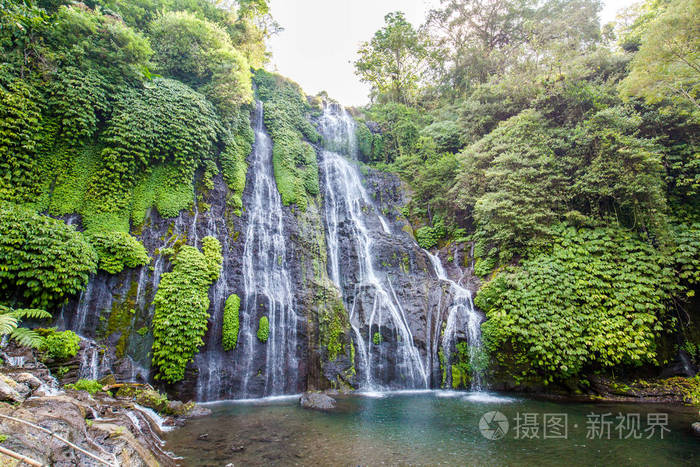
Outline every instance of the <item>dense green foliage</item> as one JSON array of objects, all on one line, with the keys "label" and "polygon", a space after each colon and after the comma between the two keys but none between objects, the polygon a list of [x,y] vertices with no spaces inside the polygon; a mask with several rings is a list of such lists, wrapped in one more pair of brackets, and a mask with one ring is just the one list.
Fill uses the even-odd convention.
[{"label": "dense green foliage", "polygon": [[125,267],[132,268],[145,265],[149,263],[150,259],[147,252],[141,243],[133,237],[122,232],[103,232],[101,233],[94,233],[89,236],[89,240],[97,253],[99,260],[99,268],[111,274],[116,274],[122,271]]},{"label": "dense green foliage", "polygon": [[[700,218],[700,126],[697,103],[700,69],[697,65],[698,5],[694,0],[650,1],[631,10],[627,23],[601,28],[596,17],[600,4],[593,0],[487,0],[441,0],[421,28],[426,40],[428,66],[412,82],[410,100],[379,84],[373,87],[374,104],[365,108],[358,127],[358,146],[363,160],[399,174],[412,187],[413,197],[403,211],[416,227],[416,239],[423,248],[441,247],[452,242],[473,241],[476,272],[486,284],[476,296],[476,304],[488,313],[482,329],[494,360],[509,358],[545,379],[565,378],[607,367],[662,363],[661,350],[676,333],[683,340],[700,338],[696,293],[700,271],[697,223]],[[378,84],[398,78],[378,60],[355,63],[361,77],[371,69]],[[399,42],[382,44],[373,39],[373,53],[389,54]],[[396,15],[391,15],[375,38],[396,29]],[[369,128],[381,129],[381,146],[376,138]],[[361,57],[368,58],[369,43],[360,48]],[[457,365],[462,385],[467,370]]]},{"label": "dense green foliage", "polygon": [[310,107],[303,93],[297,84],[278,75],[258,70],[254,77],[258,95],[264,103],[264,121],[273,141],[273,162],[275,178],[284,205],[296,204],[302,211],[306,208],[308,196],[316,196],[319,192],[318,166],[315,149],[309,143],[318,143],[321,138],[306,117]]},{"label": "dense green foliage", "polygon": [[163,274],[154,299],[155,312],[153,320],[153,334],[155,339],[152,350],[153,354],[153,363],[158,370],[156,378],[169,383],[177,382],[183,378],[186,366],[203,343],[203,338],[207,329],[209,303],[208,292],[210,285],[218,279],[222,266],[221,246],[218,240],[212,237],[205,237],[202,241],[202,251],[188,245],[183,245],[177,252],[170,250],[160,250],[162,255],[172,255],[173,271]]},{"label": "dense green foliage", "polygon": [[230,37],[222,27],[209,21],[197,18],[192,12],[167,12],[151,23],[150,28],[151,41],[155,52],[154,59],[157,65],[157,69],[195,88],[208,97],[221,112],[229,112],[241,104],[248,103],[252,100],[252,94],[250,70],[248,62],[242,54],[233,47]]},{"label": "dense green foliage", "polygon": [[242,195],[246,182],[247,164],[246,160],[251,151],[255,136],[250,124],[248,113],[241,110],[235,118],[231,133],[225,136],[224,139],[226,146],[219,156],[223,178],[231,192],[227,203],[234,209],[234,213],[240,216],[243,205],[242,200]]},{"label": "dense green foliage", "polygon": [[[266,0],[236,0],[219,5],[207,0],[95,0],[84,4],[64,1],[7,0],[0,10],[0,192],[2,219],[0,303],[53,309],[85,287],[89,276],[96,268],[114,275],[126,268],[148,265],[149,256],[137,237],[152,207],[163,217],[175,217],[196,202],[195,191],[212,189],[220,172],[229,188],[229,207],[240,216],[247,167],[245,162],[254,138],[249,119],[252,90],[251,65],[259,67],[266,61],[265,40],[278,28],[271,18]],[[57,217],[78,214],[77,223],[85,236],[35,212]]]},{"label": "dense green foliage", "polygon": [[257,337],[261,343],[266,343],[269,337],[269,321],[267,316],[262,316],[259,321],[259,324],[257,332]]},{"label": "dense green foliage", "polygon": [[497,275],[477,297],[476,304],[487,313],[487,320],[483,327],[484,339],[488,348],[496,351],[508,341],[516,354],[525,355],[535,368],[547,374],[563,378],[578,374],[584,366],[613,366],[621,364],[631,365],[652,361],[655,357],[656,339],[661,331],[667,305],[675,286],[675,274],[667,259],[641,238],[620,228],[578,229],[569,228],[557,232],[552,250],[533,256],[522,262],[519,268],[505,270]]},{"label": "dense green foliage", "polygon": [[[158,206],[164,216],[172,217],[192,203],[192,180],[199,163],[210,154],[219,129],[218,120],[212,107],[203,96],[177,81],[157,78],[142,93],[129,95],[120,103],[104,133],[104,140],[107,147],[102,152],[102,166],[88,192],[88,203],[92,202],[94,211],[85,221],[88,229],[128,229],[130,192],[133,188],[138,175],[159,164],[171,164],[172,170],[161,182],[172,192],[178,195],[169,197]],[[113,216],[117,216],[116,222],[109,221]],[[143,219],[135,219],[138,223]]]},{"label": "dense green foliage", "polygon": [[229,351],[235,349],[237,345],[240,322],[239,319],[240,299],[237,294],[232,294],[227,298],[224,309],[222,332],[222,346],[225,351]]},{"label": "dense green foliage", "polygon": [[56,360],[66,360],[76,356],[80,347],[80,337],[73,332],[69,330],[61,332],[52,329],[44,336],[44,344],[43,348],[49,357]]},{"label": "dense green foliage", "polygon": [[96,271],[97,255],[91,246],[75,228],[67,225],[61,221],[37,214],[26,208],[7,203],[0,203],[0,300],[9,303],[20,303],[42,308],[61,304],[72,295],[82,290],[86,285],[90,275]]}]

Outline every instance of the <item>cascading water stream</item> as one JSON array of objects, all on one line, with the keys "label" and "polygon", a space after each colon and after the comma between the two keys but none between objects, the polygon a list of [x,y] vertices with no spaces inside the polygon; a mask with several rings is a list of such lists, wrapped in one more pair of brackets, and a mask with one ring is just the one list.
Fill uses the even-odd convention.
[{"label": "cascading water stream", "polygon": [[[366,390],[374,390],[388,387],[423,388],[428,386],[428,376],[413,339],[405,313],[393,290],[389,277],[375,267],[374,243],[368,222],[378,222],[384,234],[390,235],[390,229],[386,221],[378,212],[362,183],[357,167],[339,153],[344,151],[351,159],[356,159],[354,120],[338,104],[327,104],[319,125],[326,149],[322,151],[321,170],[324,177],[324,197],[330,277],[340,289],[349,313],[359,357],[359,371],[362,388]],[[355,274],[353,278],[349,271],[342,271],[341,256],[352,258],[355,264],[349,265]],[[382,343],[377,336],[383,330],[391,332],[394,338],[393,342]],[[396,364],[390,365],[387,361],[387,345],[392,345]]]},{"label": "cascading water stream", "polygon": [[[299,391],[299,345],[297,339],[299,320],[294,307],[291,276],[287,263],[287,248],[283,222],[283,211],[281,198],[273,175],[272,162],[272,142],[264,127],[262,102],[257,102],[255,118],[255,143],[249,169],[249,182],[252,186],[252,196],[247,205],[247,222],[242,265],[244,292],[239,339],[250,353],[259,345],[264,346],[265,358],[263,395],[278,395]],[[258,369],[253,367],[253,355],[247,355],[242,390],[246,394],[251,379],[257,376]],[[261,315],[267,316],[269,323],[269,336],[266,344],[257,342],[256,332]]]},{"label": "cascading water stream", "polygon": [[450,363],[456,348],[457,330],[460,325],[466,328],[469,347],[469,362],[472,369],[471,382],[471,389],[478,391],[482,389],[482,384],[478,361],[481,350],[481,334],[480,327],[482,319],[474,307],[471,292],[448,277],[439,258],[425,250],[431,261],[438,279],[449,283],[452,297],[452,303],[448,310],[446,323],[442,334],[441,343],[444,359],[445,370],[450,379],[452,378]]}]

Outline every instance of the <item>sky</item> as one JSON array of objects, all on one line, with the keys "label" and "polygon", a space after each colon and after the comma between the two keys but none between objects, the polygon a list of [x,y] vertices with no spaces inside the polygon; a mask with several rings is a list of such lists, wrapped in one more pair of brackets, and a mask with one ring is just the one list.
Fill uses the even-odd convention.
[{"label": "sky", "polygon": [[[360,81],[354,73],[352,62],[356,57],[356,52],[361,42],[369,40],[377,29],[382,28],[385,14],[395,11],[403,11],[410,22],[417,27],[424,22],[427,11],[439,0],[270,0],[272,17],[285,29],[270,40],[268,45],[273,57],[267,68],[290,78],[300,84],[306,93],[312,95],[324,90],[333,98],[347,106],[359,106],[368,103],[369,87]],[[614,20],[617,11],[634,3],[639,0],[603,0],[604,7],[601,13],[602,24]]]}]

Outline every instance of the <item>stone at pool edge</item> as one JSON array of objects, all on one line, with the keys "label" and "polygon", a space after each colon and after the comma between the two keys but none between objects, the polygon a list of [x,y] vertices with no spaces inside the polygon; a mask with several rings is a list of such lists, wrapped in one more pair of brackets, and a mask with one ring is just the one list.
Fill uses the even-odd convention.
[{"label": "stone at pool edge", "polygon": [[691,428],[694,435],[700,437],[700,422],[694,422],[693,424],[692,422]]},{"label": "stone at pool edge", "polygon": [[317,410],[331,410],[335,408],[336,402],[333,398],[323,393],[307,392],[303,393],[300,399],[300,403],[301,407],[308,409]]}]

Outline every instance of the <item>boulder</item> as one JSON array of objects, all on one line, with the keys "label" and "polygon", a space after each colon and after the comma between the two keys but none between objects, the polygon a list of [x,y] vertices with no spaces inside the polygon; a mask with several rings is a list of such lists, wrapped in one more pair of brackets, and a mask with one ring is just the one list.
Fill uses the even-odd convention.
[{"label": "boulder", "polygon": [[300,405],[304,408],[316,410],[330,410],[335,408],[336,400],[326,394],[322,393],[318,393],[306,392],[301,396],[300,401]]},{"label": "boulder", "polygon": [[33,390],[38,389],[42,383],[40,379],[33,375],[25,372],[26,373],[20,373],[14,376],[14,379],[16,382],[24,384],[28,386]]},{"label": "boulder", "polygon": [[691,429],[694,435],[700,437],[700,422],[695,422],[691,424]]},{"label": "boulder", "polygon": [[0,375],[0,401],[15,402],[22,402],[24,399],[19,392],[15,389],[17,385],[13,380],[3,375]]}]

